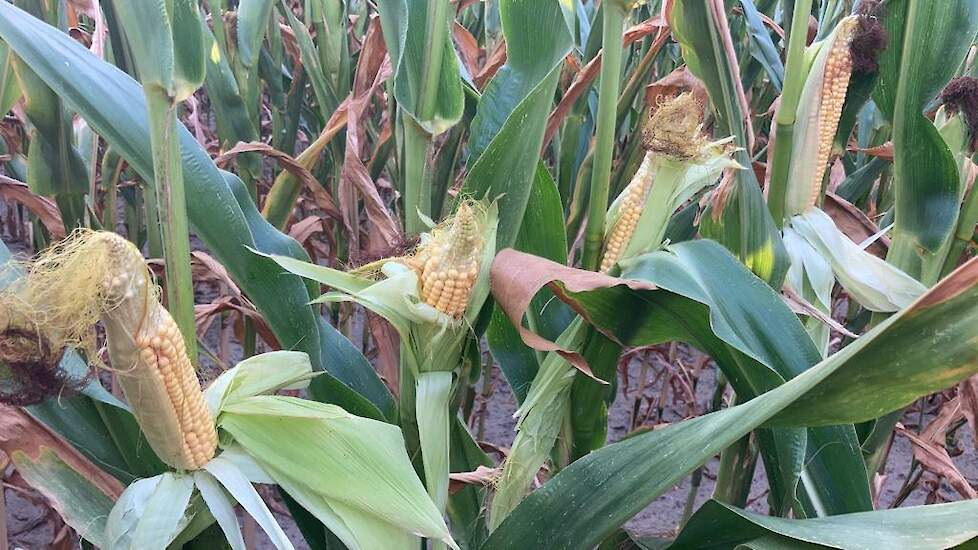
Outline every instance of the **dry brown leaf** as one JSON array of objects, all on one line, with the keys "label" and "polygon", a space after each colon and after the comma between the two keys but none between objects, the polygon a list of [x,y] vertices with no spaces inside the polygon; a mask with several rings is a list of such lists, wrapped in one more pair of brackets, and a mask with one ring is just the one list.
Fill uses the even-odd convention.
[{"label": "dry brown leaf", "polygon": [[[123,485],[116,479],[99,468],[66,441],[21,409],[6,405],[0,405],[0,450],[11,458],[16,467],[18,460],[18,455],[22,453],[31,459],[37,460],[43,451],[51,451],[62,461],[89,481],[99,490],[112,500],[117,500],[124,490]],[[25,477],[35,490],[42,494],[53,508],[60,513],[64,512],[63,505],[55,496],[46,491],[42,484],[33,483]]]},{"label": "dry brown leaf", "polygon": [[340,214],[333,199],[326,190],[303,164],[287,154],[261,142],[239,142],[232,148],[214,159],[215,164],[222,168],[233,158],[240,154],[250,152],[256,152],[275,159],[281,164],[284,169],[291,173],[302,182],[305,187],[310,190],[317,205],[328,215],[338,219]]},{"label": "dry brown leaf", "polygon": [[466,487],[472,485],[490,487],[498,476],[501,470],[497,468],[491,468],[480,464],[475,471],[467,472],[450,473],[449,478],[450,482],[449,487],[449,493],[454,494]]},{"label": "dry brown leaf", "polygon": [[782,297],[785,302],[793,312],[816,318],[836,332],[851,338],[857,338],[860,336],[848,330],[845,326],[833,319],[827,314],[820,310],[802,297],[789,287],[785,286],[782,290],[784,294]]},{"label": "dry brown leaf", "polygon": [[[656,286],[648,282],[618,278],[594,272],[571,268],[543,258],[510,249],[506,249],[497,254],[491,269],[492,295],[519,332],[522,339],[528,346],[541,351],[558,353],[579,370],[589,376],[595,378],[584,358],[578,353],[563,348],[524,327],[522,321],[532,299],[543,286],[548,286],[560,297],[574,306],[567,298],[566,292],[575,293],[624,285],[633,290],[656,290]],[[614,341],[614,335],[605,334]],[[583,317],[587,313],[577,310]]]},{"label": "dry brown leaf", "polygon": [[[542,150],[546,149],[558,129],[577,100],[589,89],[591,84],[600,72],[602,53],[598,52],[584,68],[579,71],[574,81],[564,94],[559,104],[550,115],[547,125]],[[626,30],[623,37],[623,42],[626,46],[647,36],[658,30],[668,28],[661,17],[655,16]],[[661,32],[651,49],[656,51],[664,45],[669,36],[669,32]]]},{"label": "dry brown leaf", "polygon": [[379,374],[395,397],[399,396],[400,387],[399,378],[399,347],[400,339],[398,333],[393,328],[390,323],[380,316],[368,311],[367,316],[369,330],[377,349],[376,365]]},{"label": "dry brown leaf", "polygon": [[323,230],[323,219],[317,216],[309,216],[291,226],[288,234],[300,244],[304,244],[310,237],[318,232]]},{"label": "dry brown leaf", "polygon": [[959,384],[957,388],[957,397],[961,404],[962,413],[966,419],[972,433],[972,438],[977,449],[978,447],[978,375],[973,375]]},{"label": "dry brown leaf", "polygon": [[47,198],[34,194],[25,183],[0,174],[0,197],[7,201],[15,202],[21,204],[36,216],[54,238],[59,239],[63,238],[66,234],[60,211],[53,201]]},{"label": "dry brown leaf", "polygon": [[894,159],[894,147],[892,142],[887,142],[880,146],[868,148],[848,147],[848,150],[852,152],[861,152],[873,157],[881,158],[892,162]]},{"label": "dry brown leaf", "polygon": [[475,74],[477,69],[481,53],[477,40],[468,30],[457,21],[455,21],[453,27],[453,35],[462,59],[469,74]]},{"label": "dry brown leaf", "polygon": [[955,465],[944,446],[945,435],[948,426],[963,415],[959,401],[956,399],[944,404],[937,418],[919,435],[898,424],[896,428],[897,432],[905,436],[911,442],[914,456],[921,464],[923,468],[943,478],[962,496],[969,499],[978,498],[978,494],[968,481]]},{"label": "dry brown leaf", "polygon": [[492,53],[488,57],[479,72],[473,78],[475,84],[479,90],[484,90],[487,82],[495,75],[498,70],[507,60],[507,53],[505,41],[500,41],[496,46]]},{"label": "dry brown leaf", "polygon": [[272,349],[282,349],[274,334],[262,316],[251,303],[242,298],[227,296],[222,296],[207,304],[198,304],[194,306],[195,316],[195,325],[199,334],[205,334],[220,313],[233,312],[240,314],[243,318],[248,318],[252,320],[257,332]]},{"label": "dry brown leaf", "polygon": [[352,229],[350,236],[352,250],[359,251],[359,227],[354,189],[361,198],[367,218],[374,230],[368,232],[368,254],[379,257],[396,248],[402,239],[398,223],[381,198],[377,188],[361,158],[362,153],[363,133],[359,120],[370,102],[371,97],[384,81],[390,77],[392,70],[384,42],[378,18],[374,17],[371,21],[366,35],[355,75],[353,94],[347,107],[347,126],[345,156],[340,178],[339,193],[340,207],[344,214],[347,226]]}]

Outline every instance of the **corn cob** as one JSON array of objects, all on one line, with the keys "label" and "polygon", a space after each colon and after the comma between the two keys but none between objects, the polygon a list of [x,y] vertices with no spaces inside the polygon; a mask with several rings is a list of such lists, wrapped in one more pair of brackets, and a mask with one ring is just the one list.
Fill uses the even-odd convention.
[{"label": "corn cob", "polygon": [[478,277],[483,244],[475,207],[469,202],[462,202],[459,207],[455,216],[445,228],[433,230],[431,241],[425,245],[420,252],[415,265],[420,264],[421,297],[424,302],[446,315],[458,318],[464,314],[473,288]]},{"label": "corn cob", "polygon": [[822,177],[834,144],[835,137],[842,112],[852,71],[852,61],[850,46],[855,19],[846,19],[841,22],[840,33],[830,45],[831,49],[825,63],[819,107],[811,112],[812,122],[817,124],[818,134],[815,171],[811,172],[809,186],[810,192],[808,207],[815,206],[821,192]]},{"label": "corn cob", "polygon": [[606,273],[620,260],[623,253],[636,229],[646,202],[653,180],[653,164],[651,155],[647,154],[633,179],[623,192],[625,194],[622,200],[618,214],[611,231],[607,237],[604,254],[599,269],[601,273]]},{"label": "corn cob", "polygon": [[217,436],[213,421],[205,405],[200,384],[186,351],[182,336],[174,320],[159,302],[141,254],[131,243],[112,233],[99,233],[94,237],[110,250],[110,260],[116,268],[105,281],[105,294],[110,305],[102,315],[110,355],[119,382],[148,441],[161,460],[173,467],[184,470],[199,469],[215,455]]},{"label": "corn cob", "polygon": [[598,271],[606,274],[622,257],[637,228],[653,185],[656,162],[661,159],[669,159],[682,162],[696,160],[701,154],[706,141],[701,132],[703,107],[690,93],[684,93],[662,103],[652,114],[642,133],[642,145],[647,152],[638,170],[624,191],[612,226],[606,237],[604,254]]}]

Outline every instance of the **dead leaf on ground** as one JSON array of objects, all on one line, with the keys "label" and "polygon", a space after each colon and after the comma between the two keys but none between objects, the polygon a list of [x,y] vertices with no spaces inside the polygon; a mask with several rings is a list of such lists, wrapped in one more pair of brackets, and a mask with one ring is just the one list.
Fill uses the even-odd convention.
[{"label": "dead leaf on ground", "polygon": [[902,424],[897,424],[896,431],[906,437],[911,443],[914,457],[919,461],[923,468],[945,479],[962,497],[970,499],[978,498],[978,494],[961,472],[957,468],[944,446],[947,428],[955,421],[963,416],[961,405],[957,398],[944,404],[939,414],[920,435],[906,429]]}]

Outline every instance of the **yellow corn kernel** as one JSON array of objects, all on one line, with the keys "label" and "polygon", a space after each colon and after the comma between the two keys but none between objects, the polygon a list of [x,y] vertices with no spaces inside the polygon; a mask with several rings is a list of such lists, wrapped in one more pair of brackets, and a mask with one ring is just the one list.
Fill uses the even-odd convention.
[{"label": "yellow corn kernel", "polygon": [[810,174],[808,207],[814,206],[820,195],[823,175],[831,153],[838,128],[853,67],[850,46],[851,39],[856,23],[856,18],[842,20],[838,36],[830,45],[831,49],[826,59],[819,106],[811,111],[812,122],[817,124],[818,136],[815,170]]},{"label": "yellow corn kernel", "polygon": [[419,253],[419,259],[423,262],[420,270],[421,296],[422,300],[444,314],[458,318],[464,314],[472,291],[479,274],[483,243],[476,212],[472,203],[462,201],[455,216],[445,228],[433,231],[431,240]]},{"label": "yellow corn kernel", "polygon": [[150,445],[162,461],[178,470],[197,470],[214,457],[217,444],[216,428],[206,406],[196,372],[187,354],[182,336],[174,320],[160,303],[141,254],[133,245],[115,234],[100,232],[97,236],[111,251],[110,256],[115,267],[105,281],[105,293],[111,306],[102,315],[110,356],[119,382]]},{"label": "yellow corn kernel", "polygon": [[624,251],[635,232],[645,206],[647,198],[652,186],[653,178],[653,169],[652,154],[647,154],[632,180],[623,192],[624,194],[617,217],[610,232],[606,238],[605,249],[599,269],[600,273],[607,273],[621,258]]}]

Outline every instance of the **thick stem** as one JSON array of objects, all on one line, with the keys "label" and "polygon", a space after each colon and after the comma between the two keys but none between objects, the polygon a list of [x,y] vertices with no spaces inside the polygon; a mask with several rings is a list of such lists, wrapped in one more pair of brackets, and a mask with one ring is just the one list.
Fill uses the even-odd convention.
[{"label": "thick stem", "polygon": [[[790,165],[791,150],[793,146],[793,130],[799,102],[807,75],[803,70],[805,64],[804,53],[806,45],[809,21],[813,0],[799,0],[794,3],[785,71],[785,77],[780,104],[775,120],[775,140],[770,163],[770,175],[767,200],[769,210],[775,222],[779,227],[783,225],[784,217],[784,203]],[[784,4],[792,4],[788,0]]]},{"label": "thick stem", "polygon": [[167,305],[183,336],[188,354],[192,362],[196,362],[196,332],[194,312],[194,294],[190,260],[189,231],[179,143],[177,129],[176,104],[172,97],[162,88],[151,86],[144,88],[149,110],[155,181],[154,187],[163,241],[166,277]]},{"label": "thick stem", "polygon": [[420,215],[430,216],[431,206],[431,187],[428,178],[428,153],[431,143],[431,135],[402,110],[404,135],[404,163],[405,167],[404,204],[405,227],[408,234],[419,234],[427,229]]},{"label": "thick stem", "polygon": [[599,87],[599,99],[596,137],[588,213],[583,256],[583,268],[595,271],[599,266],[608,200],[615,136],[615,124],[620,85],[620,76],[623,47],[622,40],[622,33],[626,9],[620,2],[606,1],[603,5],[603,30],[602,35],[603,55]]}]

